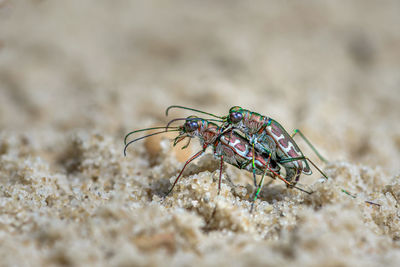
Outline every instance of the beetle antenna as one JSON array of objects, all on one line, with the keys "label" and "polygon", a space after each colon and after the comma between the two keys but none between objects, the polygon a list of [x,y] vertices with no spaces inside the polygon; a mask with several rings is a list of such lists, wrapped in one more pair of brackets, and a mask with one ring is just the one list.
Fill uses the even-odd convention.
[{"label": "beetle antenna", "polygon": [[182,109],[189,110],[197,112],[211,116],[216,118],[223,119],[223,117],[218,116],[214,114],[210,113],[195,109],[187,107],[176,105],[171,105],[173,106],[169,106],[166,110],[166,116],[168,116],[168,113],[170,109],[174,108],[178,108]]},{"label": "beetle antenna", "polygon": [[139,138],[137,138],[127,143],[124,148],[124,156],[126,156],[126,152],[129,145],[135,142],[143,139],[149,137],[159,134],[163,133],[168,132],[178,131],[178,129],[174,129],[176,130],[166,130],[150,134],[144,136]]},{"label": "beetle antenna", "polygon": [[[124,140],[124,144],[125,146],[127,142],[127,138],[131,135],[138,132],[153,130],[160,129],[165,129],[165,127],[164,126],[159,126],[161,127],[144,128],[146,129],[137,130],[130,132],[125,136]],[[173,128],[178,128],[176,127],[170,127]]]}]

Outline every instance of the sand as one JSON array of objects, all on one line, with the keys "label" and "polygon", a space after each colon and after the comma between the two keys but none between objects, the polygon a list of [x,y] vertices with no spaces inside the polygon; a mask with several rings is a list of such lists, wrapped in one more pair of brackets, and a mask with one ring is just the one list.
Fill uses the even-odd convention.
[{"label": "sand", "polygon": [[[400,195],[400,88],[400,19],[399,1],[308,1],[304,2],[242,1],[30,1],[0,0],[0,266],[357,266],[398,266],[400,262],[400,215],[398,211]],[[275,118],[289,131],[300,128],[328,160],[327,164],[322,163],[301,139],[296,139],[302,149],[330,178],[324,183],[315,168],[312,176],[303,175],[300,182],[315,191],[310,195],[288,188],[278,180],[264,186],[251,215],[249,198],[253,190],[251,174],[228,165],[224,167],[221,194],[217,195],[218,163],[210,152],[190,165],[169,197],[163,198],[185,162],[199,148],[196,140],[185,150],[171,147],[175,132],[138,142],[129,147],[127,157],[123,156],[123,137],[132,130],[165,125],[169,120],[194,114],[174,109],[167,118],[164,109],[173,104],[185,105],[225,116],[231,106],[238,105]],[[342,187],[358,197],[353,198],[341,192]],[[381,206],[365,204],[365,200],[373,201]]]}]

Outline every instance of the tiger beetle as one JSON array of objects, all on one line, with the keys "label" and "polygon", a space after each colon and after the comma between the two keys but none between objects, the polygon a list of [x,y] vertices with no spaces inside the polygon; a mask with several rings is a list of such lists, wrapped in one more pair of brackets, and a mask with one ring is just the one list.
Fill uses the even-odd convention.
[{"label": "tiger beetle", "polygon": [[[312,171],[309,166],[308,162],[312,164],[321,174],[328,181],[327,175],[315,164],[307,157],[303,153],[293,138],[298,134],[305,141],[323,163],[329,163],[317,150],[299,129],[295,129],[291,136],[276,120],[271,118],[249,110],[236,106],[230,108],[228,116],[220,116],[192,108],[176,105],[171,105],[166,110],[167,117],[170,109],[177,108],[193,111],[214,117],[222,121],[222,134],[228,132],[233,133],[236,128],[239,131],[244,135],[252,149],[253,158],[256,152],[264,154],[270,155],[271,160],[281,165],[285,168],[286,174],[285,179],[289,188],[295,187],[302,173],[307,175],[311,175]],[[254,184],[256,184],[256,168],[253,161],[253,174]],[[355,197],[343,189],[343,192],[353,197]],[[366,201],[368,203],[376,204],[375,203]]]},{"label": "tiger beetle", "polygon": [[[200,142],[202,149],[195,154],[186,161],[183,167],[166,195],[169,195],[180,178],[187,165],[195,159],[202,155],[210,145],[213,149],[215,157],[220,160],[220,167],[218,187],[218,194],[220,193],[223,165],[223,161],[240,169],[244,169],[257,175],[262,175],[259,185],[255,184],[256,189],[252,203],[251,211],[263,185],[265,175],[275,178],[279,178],[288,185],[290,185],[289,181],[280,175],[280,166],[271,158],[271,154],[260,153],[252,148],[248,140],[232,130],[225,130],[211,121],[191,116],[190,117],[174,119],[169,122],[166,127],[156,127],[139,130],[128,133],[125,138],[125,144],[124,155],[126,155],[126,150],[130,144],[139,140],[158,134],[175,131],[180,133],[174,140],[174,146],[186,138],[189,138],[187,143],[182,149],[186,148],[189,144],[192,138],[198,138]],[[127,139],[131,134],[155,129],[163,129],[165,130],[134,139],[127,143]],[[179,127],[170,127],[171,123],[185,119],[185,123]],[[313,193],[295,185],[290,186],[309,194]]]}]

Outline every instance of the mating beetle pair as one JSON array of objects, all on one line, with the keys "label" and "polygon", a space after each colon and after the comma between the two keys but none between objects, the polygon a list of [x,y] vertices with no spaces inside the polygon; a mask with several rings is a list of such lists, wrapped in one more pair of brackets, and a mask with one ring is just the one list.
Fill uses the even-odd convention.
[{"label": "mating beetle pair", "polygon": [[228,115],[223,117],[217,116],[213,114],[190,108],[179,106],[171,106],[166,109],[166,115],[171,108],[182,108],[212,116],[222,120],[223,124],[222,126],[223,132],[229,131],[232,129],[237,129],[244,135],[253,148],[253,154],[256,149],[259,153],[266,154],[271,154],[271,159],[276,161],[284,167],[286,171],[286,180],[291,184],[288,186],[295,186],[302,172],[307,175],[313,174],[307,162],[308,161],[312,164],[327,178],[309,159],[305,157],[296,143],[293,139],[294,135],[298,133],[311,147],[322,161],[327,162],[298,129],[294,133],[291,137],[280,124],[271,118],[262,115],[242,108],[237,106],[231,108]]},{"label": "mating beetle pair", "polygon": [[[309,159],[305,157],[293,138],[298,133],[323,162],[327,162],[300,131],[296,129],[292,136],[275,120],[236,106],[231,108],[227,116],[219,116],[196,109],[175,105],[167,108],[166,116],[171,108],[180,108],[211,116],[217,119],[205,119],[192,116],[185,118],[172,119],[165,127],[157,127],[144,129],[131,132],[126,135],[124,155],[128,146],[134,142],[150,136],[167,132],[176,131],[180,134],[174,139],[174,145],[189,137],[188,143],[183,148],[188,146],[192,138],[199,138],[202,149],[190,158],[186,162],[167,194],[168,195],[179,180],[186,166],[192,161],[202,155],[209,146],[213,147],[214,155],[221,161],[218,189],[218,193],[220,190],[223,162],[230,164],[240,169],[244,169],[253,173],[253,178],[256,189],[253,200],[252,207],[260,192],[266,174],[273,178],[278,178],[285,182],[289,188],[295,188],[307,193],[313,193],[297,186],[301,173],[308,175],[312,174],[308,161],[327,179],[326,175]],[[156,129],[164,129],[164,130],[135,139],[127,143],[127,138],[134,133]],[[179,127],[171,127],[172,122],[184,120],[184,124]],[[280,166],[284,167],[286,173],[285,177],[280,176]],[[260,182],[257,186],[256,175],[262,175]],[[214,123],[219,121],[221,125]]]}]

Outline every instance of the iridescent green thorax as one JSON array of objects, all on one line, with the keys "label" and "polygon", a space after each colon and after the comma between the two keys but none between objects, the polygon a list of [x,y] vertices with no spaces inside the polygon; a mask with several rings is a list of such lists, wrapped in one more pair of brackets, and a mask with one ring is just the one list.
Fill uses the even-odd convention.
[{"label": "iridescent green thorax", "polygon": [[230,108],[229,112],[230,114],[234,112],[240,112],[244,110],[239,106],[233,106],[235,107]]}]

